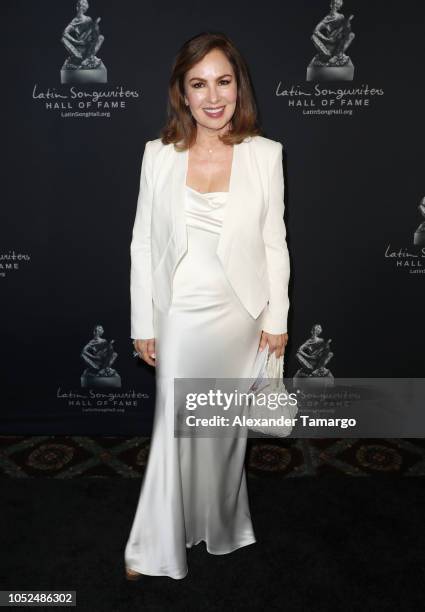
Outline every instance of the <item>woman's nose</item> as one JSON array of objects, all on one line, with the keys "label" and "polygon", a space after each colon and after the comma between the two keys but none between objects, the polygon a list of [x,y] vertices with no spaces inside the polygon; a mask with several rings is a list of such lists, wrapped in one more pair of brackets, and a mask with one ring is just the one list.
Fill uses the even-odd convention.
[{"label": "woman's nose", "polygon": [[209,100],[211,103],[215,103],[219,98],[217,91],[217,89],[215,86],[211,86],[209,89],[208,96]]}]

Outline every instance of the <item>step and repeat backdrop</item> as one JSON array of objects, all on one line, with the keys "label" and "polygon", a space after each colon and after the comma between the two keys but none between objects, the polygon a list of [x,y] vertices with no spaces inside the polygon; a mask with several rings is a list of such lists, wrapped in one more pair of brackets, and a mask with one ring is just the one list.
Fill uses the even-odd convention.
[{"label": "step and repeat backdrop", "polygon": [[314,369],[322,377],[424,377],[425,197],[423,137],[424,100],[423,1],[411,0],[407,8],[393,0],[327,0],[267,1],[257,5],[218,0],[207,4],[184,1],[140,2],[136,0],[16,0],[3,5],[2,58],[2,208],[0,262],[2,345],[1,357],[2,401],[0,434],[68,434],[144,435],[150,433],[155,399],[155,370],[134,357],[130,335],[129,250],[138,192],[141,162],[145,141],[157,138],[165,119],[168,80],[174,55],[185,40],[203,31],[223,31],[233,40],[248,62],[265,137],[283,142],[286,187],[285,216],[291,262],[289,340],[285,360],[285,377],[309,375]]}]

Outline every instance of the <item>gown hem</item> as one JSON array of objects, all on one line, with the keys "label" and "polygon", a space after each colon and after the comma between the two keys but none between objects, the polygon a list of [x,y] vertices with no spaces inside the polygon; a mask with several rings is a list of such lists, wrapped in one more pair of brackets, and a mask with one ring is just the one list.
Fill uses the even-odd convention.
[{"label": "gown hem", "polygon": [[197,545],[201,542],[205,542],[206,546],[207,552],[214,555],[220,555],[229,554],[245,546],[256,543],[258,541],[254,538],[238,543],[230,549],[222,550],[213,550],[204,539],[199,540],[195,543],[190,545],[186,545],[187,549]]},{"label": "gown hem", "polygon": [[185,573],[177,573],[165,571],[160,571],[152,569],[144,569],[140,567],[136,567],[133,563],[132,566],[126,565],[126,568],[145,575],[150,576],[164,576],[172,578],[177,580],[182,579],[186,577],[188,573],[188,567]]}]

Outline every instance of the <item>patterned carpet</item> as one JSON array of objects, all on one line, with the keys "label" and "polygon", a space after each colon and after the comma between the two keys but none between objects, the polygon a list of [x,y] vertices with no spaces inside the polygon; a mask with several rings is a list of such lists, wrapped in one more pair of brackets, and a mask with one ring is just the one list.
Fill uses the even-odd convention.
[{"label": "patterned carpet", "polygon": [[[246,464],[247,473],[250,478],[266,476],[295,478],[305,476],[337,475],[346,476],[394,475],[401,476],[425,476],[425,440],[420,438],[410,439],[295,439],[249,439]],[[148,456],[150,438],[145,437],[13,436],[0,436],[0,476],[14,478],[37,478],[42,477],[64,479],[82,477],[105,478],[117,477],[138,478],[143,474]]]}]

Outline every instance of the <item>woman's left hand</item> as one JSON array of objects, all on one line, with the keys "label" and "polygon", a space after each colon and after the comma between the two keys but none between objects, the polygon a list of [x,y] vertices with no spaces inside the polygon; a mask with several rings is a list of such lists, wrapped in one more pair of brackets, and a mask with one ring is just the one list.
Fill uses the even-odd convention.
[{"label": "woman's left hand", "polygon": [[272,334],[262,331],[259,347],[260,352],[269,344],[269,355],[275,351],[276,358],[280,357],[284,354],[286,345],[288,341],[288,333],[280,334]]}]

